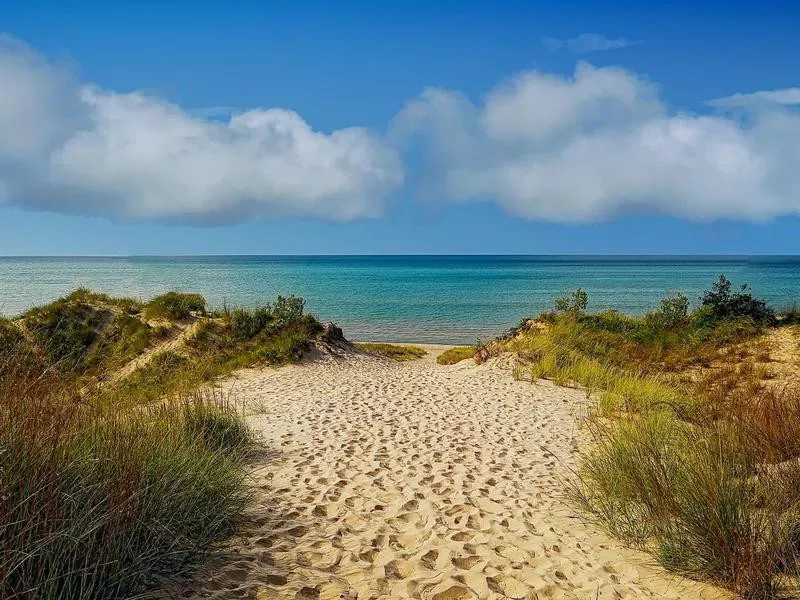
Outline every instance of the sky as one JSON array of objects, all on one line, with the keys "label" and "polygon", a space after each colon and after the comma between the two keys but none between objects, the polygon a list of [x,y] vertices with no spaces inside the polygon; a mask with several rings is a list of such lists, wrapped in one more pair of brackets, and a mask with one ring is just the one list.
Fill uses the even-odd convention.
[{"label": "sky", "polygon": [[800,47],[800,9],[791,2],[511,2],[137,2],[0,2],[0,222],[0,255],[263,254],[800,254]]}]

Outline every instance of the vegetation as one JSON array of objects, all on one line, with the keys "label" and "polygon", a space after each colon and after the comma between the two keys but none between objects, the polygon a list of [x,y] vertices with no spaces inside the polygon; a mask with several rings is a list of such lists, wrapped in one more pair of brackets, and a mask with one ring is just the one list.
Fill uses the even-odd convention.
[{"label": "vegetation", "polygon": [[586,422],[593,442],[586,450],[569,494],[582,511],[619,537],[652,553],[665,568],[692,577],[712,580],[750,598],[777,598],[786,593],[785,583],[800,574],[800,389],[769,384],[766,363],[770,355],[761,334],[779,321],[765,302],[755,299],[745,285],[736,292],[722,275],[700,299],[699,308],[690,313],[688,299],[680,295],[667,296],[655,312],[638,319],[611,311],[586,315],[584,302],[558,302],[557,311],[523,323],[504,338],[491,344],[492,351],[516,351],[528,364],[517,371],[517,377],[547,377],[562,385],[582,385],[596,401]]},{"label": "vegetation", "polygon": [[[243,466],[254,441],[239,412],[227,399],[200,386],[211,378],[257,362],[282,362],[297,359],[322,327],[316,319],[303,313],[302,299],[284,298],[256,310],[195,317],[204,312],[204,298],[172,293],[145,303],[79,290],[63,299],[29,311],[16,320],[0,319],[0,551],[0,598],[74,600],[133,597],[188,569],[236,529],[248,497]],[[153,325],[147,321],[156,313],[159,319],[190,319],[190,324]],[[160,340],[171,340],[169,350],[157,351]],[[128,363],[139,368],[118,370]]]},{"label": "vegetation", "polygon": [[77,398],[54,370],[47,374],[31,374],[25,365],[17,366],[11,353],[3,354],[5,376],[0,383],[0,533],[0,598],[102,598],[129,597],[155,584],[159,577],[179,573],[204,555],[213,543],[233,533],[247,497],[242,467],[250,437],[236,412],[219,399],[200,395],[165,403],[149,410],[120,411],[93,394]]},{"label": "vegetation", "polygon": [[469,346],[460,346],[448,349],[437,357],[437,363],[444,365],[450,365],[455,364],[463,360],[474,357],[476,353],[476,348]]},{"label": "vegetation", "polygon": [[154,298],[144,306],[144,314],[147,319],[161,319],[171,321],[176,321],[189,318],[193,312],[204,314],[206,307],[206,302],[204,297],[198,294],[186,293],[171,291]]},{"label": "vegetation", "polygon": [[407,345],[400,345],[381,343],[357,343],[356,346],[366,352],[390,358],[396,361],[400,362],[412,360],[420,358],[426,355],[426,351],[422,347]]},{"label": "vegetation", "polygon": [[570,313],[577,315],[585,311],[588,305],[588,293],[580,288],[579,288],[568,294],[564,294],[556,299],[554,302],[555,311]]}]

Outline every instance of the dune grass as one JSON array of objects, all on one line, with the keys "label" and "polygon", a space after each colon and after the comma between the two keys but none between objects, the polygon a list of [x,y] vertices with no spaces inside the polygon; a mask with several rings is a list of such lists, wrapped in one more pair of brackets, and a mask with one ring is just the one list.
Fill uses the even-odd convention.
[{"label": "dune grass", "polygon": [[471,346],[459,346],[448,349],[437,357],[437,363],[444,365],[452,365],[469,358],[473,358],[476,352],[476,348]]},{"label": "dune grass", "polygon": [[[303,314],[303,300],[289,297],[253,311],[226,311],[215,317],[202,317],[195,337],[181,345],[157,354],[127,376],[107,384],[116,368],[154,347],[165,330],[146,321],[147,304],[79,290],[63,299],[29,311],[16,320],[0,319],[0,487],[0,598],[86,600],[134,597],[188,570],[235,531],[249,497],[243,467],[254,443],[251,435],[235,405],[204,385],[211,378],[257,362],[282,362],[297,359],[322,327],[314,317]],[[193,298],[189,303],[156,302],[160,317],[186,319],[186,309],[194,313],[202,303]]]},{"label": "dune grass", "polygon": [[426,350],[420,347],[411,345],[402,345],[383,343],[371,343],[361,342],[356,344],[357,347],[366,352],[386,357],[396,361],[401,362],[418,359],[426,355]]},{"label": "dune grass", "polygon": [[130,597],[156,584],[161,577],[178,574],[200,559],[216,542],[234,533],[248,495],[241,467],[251,438],[236,412],[218,398],[197,395],[165,403],[151,409],[122,411],[91,396],[75,397],[56,374],[29,376],[7,364],[0,385],[0,499],[0,597],[28,599],[51,598],[85,599]]},{"label": "dune grass", "polygon": [[659,310],[637,319],[614,312],[585,314],[586,302],[561,301],[561,310],[524,323],[491,346],[492,351],[514,351],[528,364],[516,373],[534,379],[546,377],[561,385],[582,385],[595,402],[586,423],[592,441],[584,452],[568,493],[579,510],[620,538],[651,553],[666,568],[689,577],[709,580],[731,589],[746,598],[779,598],[798,591],[790,589],[800,572],[800,388],[766,385],[769,350],[759,338],[764,329],[782,323],[765,303],[752,298],[747,287],[736,293],[721,278],[701,299],[701,307],[689,314],[687,301],[679,296],[666,297]]},{"label": "dune grass", "polygon": [[206,301],[204,297],[199,294],[172,291],[153,298],[144,307],[144,316],[148,319],[161,319],[171,321],[176,321],[188,318],[193,312],[198,313],[204,313],[206,308]]}]

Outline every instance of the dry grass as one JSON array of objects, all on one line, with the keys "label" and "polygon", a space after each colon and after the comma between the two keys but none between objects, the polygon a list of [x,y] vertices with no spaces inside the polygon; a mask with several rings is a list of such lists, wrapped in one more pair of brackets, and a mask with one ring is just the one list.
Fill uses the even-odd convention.
[{"label": "dry grass", "polygon": [[444,365],[452,365],[469,358],[474,358],[476,351],[476,347],[466,346],[459,347],[454,347],[447,350],[437,357],[437,363]]},{"label": "dry grass", "polygon": [[386,357],[396,361],[401,362],[418,359],[428,354],[423,348],[411,345],[400,345],[384,343],[371,343],[361,342],[356,344],[357,347],[366,352]]}]

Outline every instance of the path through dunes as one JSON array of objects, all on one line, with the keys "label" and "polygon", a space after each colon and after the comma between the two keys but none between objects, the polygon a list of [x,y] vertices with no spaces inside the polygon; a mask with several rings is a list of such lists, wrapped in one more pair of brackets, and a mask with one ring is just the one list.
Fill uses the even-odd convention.
[{"label": "path through dunes", "polygon": [[574,463],[578,432],[573,411],[585,402],[584,393],[543,383],[516,382],[502,360],[475,367],[470,360],[451,366],[437,365],[431,353],[425,359],[403,363],[362,355],[326,356],[304,365],[243,373],[230,384],[252,413],[251,423],[262,435],[270,451],[256,466],[253,478],[258,493],[250,514],[253,523],[230,551],[214,559],[197,582],[172,591],[172,598],[352,598],[426,598],[442,600],[477,598],[712,598],[724,596],[715,589],[671,576],[649,565],[646,555],[627,549],[580,520],[563,504],[561,478]]}]

